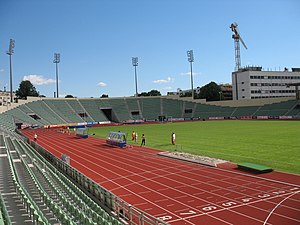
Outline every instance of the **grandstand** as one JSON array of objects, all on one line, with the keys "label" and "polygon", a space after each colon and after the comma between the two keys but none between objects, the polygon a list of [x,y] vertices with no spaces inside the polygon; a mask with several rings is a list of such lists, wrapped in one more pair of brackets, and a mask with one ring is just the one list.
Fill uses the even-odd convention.
[{"label": "grandstand", "polygon": [[[0,198],[1,211],[0,224],[54,224],[58,223],[65,224],[125,224],[124,216],[119,213],[119,204],[125,205],[126,203],[65,163],[35,143],[30,143],[28,139],[20,135],[15,128],[17,124],[20,129],[23,125],[34,127],[65,126],[69,124],[98,124],[114,122],[119,123],[138,120],[149,122],[158,121],[164,118],[171,117],[175,120],[243,119],[269,118],[274,119],[300,119],[300,102],[293,99],[286,99],[272,103],[258,105],[238,106],[236,102],[232,105],[223,105],[205,104],[201,102],[178,99],[171,99],[164,97],[142,97],[139,98],[76,99],[40,99],[20,105],[12,109],[0,114],[0,161],[2,173],[0,180],[1,193]],[[147,215],[154,223],[144,223],[142,218],[147,214],[131,207],[139,221],[130,224],[165,224]]]},{"label": "grandstand", "polygon": [[177,99],[171,99],[164,97],[142,97],[140,98],[118,98],[96,99],[44,99],[28,103],[21,105],[2,114],[12,117],[16,123],[44,126],[53,125],[67,125],[71,123],[104,123],[115,122],[119,123],[138,120],[149,121],[157,121],[171,117],[175,120],[219,119],[223,119],[247,117],[264,117],[275,118],[282,117],[299,118],[300,109],[299,108],[299,101],[292,99],[285,99],[280,102],[278,99],[273,103],[246,106],[243,104],[239,107],[235,101],[233,106],[227,105],[219,105],[199,103],[196,101],[192,101]]}]

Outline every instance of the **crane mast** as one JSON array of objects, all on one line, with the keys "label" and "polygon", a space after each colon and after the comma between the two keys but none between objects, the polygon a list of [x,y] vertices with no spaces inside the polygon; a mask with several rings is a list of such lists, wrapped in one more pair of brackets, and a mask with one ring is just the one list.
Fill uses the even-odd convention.
[{"label": "crane mast", "polygon": [[241,65],[240,47],[240,40],[245,49],[247,49],[247,47],[240,35],[237,28],[237,23],[232,23],[230,27],[233,33],[232,38],[234,39],[235,57],[235,71],[238,71],[240,69]]}]

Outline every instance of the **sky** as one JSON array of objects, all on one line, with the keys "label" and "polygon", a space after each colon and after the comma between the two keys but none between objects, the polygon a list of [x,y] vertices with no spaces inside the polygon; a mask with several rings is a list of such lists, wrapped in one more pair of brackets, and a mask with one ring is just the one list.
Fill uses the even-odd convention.
[{"label": "sky", "polygon": [[17,90],[22,80],[30,80],[40,94],[52,98],[56,89],[56,69],[53,61],[55,53],[60,53],[60,63],[58,64],[59,96],[71,95],[82,98],[99,97],[104,94],[114,97],[133,96],[135,92],[135,75],[131,57],[138,57],[137,82],[139,93],[158,89],[163,96],[178,89],[186,90],[191,88],[190,67],[187,57],[187,50],[194,50],[193,75],[194,87],[200,87],[213,81],[218,84],[231,82],[231,74],[235,67],[234,46],[230,24],[236,21],[241,37],[249,49],[245,50],[241,44],[241,66],[261,66],[266,70],[281,70],[285,68],[300,67],[300,0],[294,0],[102,0],[0,0],[0,90],[6,89],[10,91],[10,76],[8,51],[10,39],[15,39],[14,52],[12,56],[13,90]]}]

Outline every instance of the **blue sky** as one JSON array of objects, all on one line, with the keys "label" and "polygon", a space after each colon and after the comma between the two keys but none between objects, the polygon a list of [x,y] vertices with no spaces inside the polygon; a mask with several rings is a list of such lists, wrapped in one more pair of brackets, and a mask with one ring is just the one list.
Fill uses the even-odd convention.
[{"label": "blue sky", "polygon": [[251,65],[261,66],[266,69],[278,70],[287,67],[300,67],[300,1],[295,0],[104,0],[0,0],[0,89],[6,86],[9,91],[9,57],[6,53],[11,38],[15,40],[15,47],[13,57],[13,90],[16,90],[23,79],[29,79],[41,94],[51,97],[56,90],[55,77],[55,65],[52,57],[56,51],[62,55],[59,65],[59,93],[62,98],[68,94],[78,97],[98,97],[105,93],[112,97],[131,96],[135,94],[134,73],[131,57],[139,57],[138,74],[138,92],[147,92],[153,89],[159,90],[164,96],[169,91],[176,91],[178,87],[184,90],[190,88],[189,65],[185,51],[193,49],[195,61],[193,65],[194,77],[194,87],[205,85],[211,81],[218,83],[231,83],[231,74],[235,66],[232,33],[229,27],[232,22],[237,22],[239,31],[249,50],[241,49],[242,66]]}]

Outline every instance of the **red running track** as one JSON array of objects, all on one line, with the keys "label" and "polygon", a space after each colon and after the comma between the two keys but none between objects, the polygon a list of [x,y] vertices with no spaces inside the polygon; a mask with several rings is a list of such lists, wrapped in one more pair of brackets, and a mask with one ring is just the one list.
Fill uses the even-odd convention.
[{"label": "red running track", "polygon": [[224,225],[231,224],[254,225],[293,225],[300,224],[300,176],[275,172],[262,175],[252,175],[233,169],[214,168],[180,161],[163,157],[156,155],[159,151],[146,148],[136,147],[123,149],[106,146],[104,140],[91,137],[87,139],[77,139],[74,135],[62,134],[53,129],[42,129],[38,130],[24,130],[23,133],[32,139],[35,131],[38,135],[38,144],[60,158],[62,153],[71,156],[71,165],[75,168],[124,200],[138,208],[172,225],[187,224],[201,224]]}]

